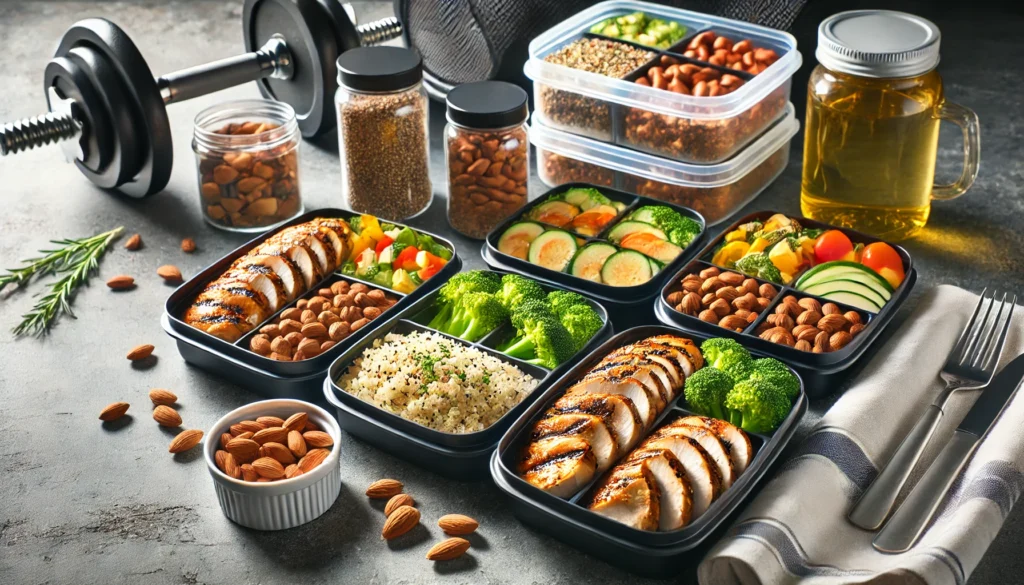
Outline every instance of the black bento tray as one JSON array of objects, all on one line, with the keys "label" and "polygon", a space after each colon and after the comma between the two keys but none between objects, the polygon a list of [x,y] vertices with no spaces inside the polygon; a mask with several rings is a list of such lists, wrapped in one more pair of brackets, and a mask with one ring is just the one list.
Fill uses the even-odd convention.
[{"label": "black bento tray", "polygon": [[[285,305],[233,344],[188,325],[179,318],[208,283],[217,278],[237,259],[282,229],[309,221],[318,217],[350,219],[361,214],[339,209],[328,208],[311,211],[259,235],[226,255],[194,276],[175,290],[167,299],[161,323],[165,331],[176,340],[179,352],[186,361],[268,397],[319,398],[320,382],[331,361],[352,345],[423,296],[436,289],[461,269],[462,262],[451,241],[416,227],[414,231],[427,235],[452,252],[452,257],[439,272],[410,293],[403,294],[360,278],[333,272],[297,299]],[[312,358],[296,362],[276,361],[248,350],[249,340],[265,325],[272,322],[283,311],[294,306],[298,299],[314,297],[319,288],[328,287],[337,280],[365,284],[399,300],[381,315],[328,350]],[[401,227],[408,227],[401,223],[385,222]]]},{"label": "black bento tray", "polygon": [[[785,420],[770,435],[747,433],[756,452],[749,465],[739,477],[711,506],[702,516],[681,529],[669,532],[652,532],[635,529],[592,512],[577,502],[586,496],[602,475],[597,476],[570,499],[562,499],[537,488],[519,477],[516,468],[523,449],[530,437],[534,423],[567,389],[610,352],[624,345],[653,335],[671,334],[689,337],[699,344],[714,335],[697,334],[662,325],[647,325],[626,330],[614,336],[551,385],[509,429],[501,440],[491,462],[491,473],[496,484],[510,499],[513,510],[522,521],[583,551],[636,573],[654,576],[676,575],[685,563],[699,561],[686,554],[699,545],[727,519],[753,491],[789,442],[807,408],[807,398],[801,378],[801,390]],[[695,414],[685,407],[685,398],[680,394],[663,412],[652,427],[652,432],[670,419]],[[754,357],[765,357],[764,353],[751,348]]]},{"label": "black bento tray", "polygon": [[[563,184],[550,189],[534,200],[530,202],[488,234],[481,248],[481,254],[486,263],[493,268],[519,273],[550,285],[574,291],[598,300],[608,309],[615,324],[620,328],[633,324],[651,321],[650,301],[657,295],[669,278],[694,255],[705,238],[707,230],[705,220],[701,214],[691,209],[660,200],[642,196],[594,184],[577,182]],[[542,267],[500,252],[497,247],[498,240],[508,227],[517,222],[525,220],[528,213],[551,196],[575,188],[593,188],[614,201],[626,204],[626,208],[622,211],[594,237],[577,236],[585,240],[584,245],[598,241],[609,242],[604,236],[627,215],[639,207],[649,205],[670,207],[684,216],[696,220],[701,226],[701,231],[676,259],[666,265],[646,283],[630,287],[618,287],[589,281],[561,272]]]},{"label": "black bento tray", "polygon": [[[339,423],[342,428],[376,446],[428,469],[456,479],[476,479],[486,476],[489,457],[504,432],[547,386],[573,365],[582,356],[586,356],[612,334],[612,327],[607,311],[597,302],[587,299],[605,323],[584,348],[569,360],[553,370],[548,370],[505,355],[493,348],[515,332],[508,322],[476,342],[468,342],[424,326],[435,313],[433,307],[437,294],[435,290],[394,315],[358,343],[349,345],[345,352],[334,360],[323,383],[323,391],[328,402],[336,407]],[[336,382],[363,350],[392,331],[399,333],[418,331],[433,332],[500,358],[539,380],[537,389],[488,428],[478,432],[458,434],[434,430],[377,407],[342,390]],[[547,291],[558,289],[541,283]]]},{"label": "black bento tray", "polygon": [[[810,397],[818,397],[833,390],[835,377],[850,367],[860,358],[888,324],[906,300],[917,279],[917,273],[910,255],[903,247],[890,243],[903,260],[905,278],[879,312],[875,313],[801,291],[790,286],[772,283],[779,292],[765,311],[742,332],[735,332],[678,311],[665,300],[668,294],[680,289],[682,276],[714,266],[710,261],[715,249],[728,233],[740,225],[754,220],[763,221],[778,211],[761,211],[750,214],[735,221],[706,246],[695,259],[676,273],[663,288],[655,304],[655,313],[661,322],[679,327],[689,332],[698,331],[704,334],[731,337],[739,340],[753,349],[791,364],[804,377]],[[865,329],[841,350],[825,353],[811,353],[761,339],[754,332],[757,328],[784,298],[790,295],[814,298],[823,304],[830,301],[845,311],[856,311],[864,318]],[[852,230],[827,224],[797,215],[783,214],[796,220],[802,227],[839,230],[846,234],[854,244],[885,241],[873,236]],[[718,266],[722,270],[736,270]]]}]

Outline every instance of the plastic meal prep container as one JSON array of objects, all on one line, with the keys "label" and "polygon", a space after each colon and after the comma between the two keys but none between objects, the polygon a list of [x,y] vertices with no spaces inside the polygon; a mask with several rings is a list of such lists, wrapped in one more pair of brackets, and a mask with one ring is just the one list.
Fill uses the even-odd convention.
[{"label": "plastic meal prep container", "polygon": [[[605,309],[598,303],[587,299],[605,323],[583,349],[570,359],[553,370],[533,365],[505,355],[493,348],[515,333],[510,323],[499,327],[477,342],[468,342],[424,326],[435,314],[433,307],[437,295],[436,291],[410,305],[356,344],[352,345],[331,364],[322,388],[327,401],[335,407],[339,425],[345,430],[375,446],[437,473],[457,479],[474,480],[487,476],[490,455],[504,432],[547,386],[611,335],[612,327]],[[486,429],[476,432],[460,434],[435,430],[382,409],[344,391],[337,382],[355,360],[376,340],[390,333],[406,334],[416,331],[436,333],[496,357],[517,367],[538,380],[538,385],[526,398]],[[542,284],[548,291],[558,288]]]},{"label": "plastic meal prep container", "polygon": [[753,199],[779,176],[789,162],[790,140],[800,130],[792,104],[787,104],[784,117],[731,159],[712,165],[702,165],[683,163],[574,135],[547,126],[542,122],[534,122],[529,138],[537,150],[537,170],[539,178],[550,187],[572,182],[587,182],[614,188],[690,208],[702,214],[709,226],[721,222]]},{"label": "plastic meal prep container", "polygon": [[[790,440],[807,408],[807,399],[802,382],[799,396],[794,400],[790,413],[776,430],[767,435],[747,433],[756,452],[749,465],[729,487],[715,500],[704,514],[683,528],[668,532],[652,532],[635,529],[590,511],[579,503],[599,480],[600,474],[569,499],[563,499],[539,489],[521,478],[517,469],[522,450],[529,440],[535,422],[566,390],[609,353],[622,346],[653,335],[672,334],[692,338],[698,345],[713,335],[696,334],[661,325],[635,327],[615,335],[553,383],[509,429],[501,440],[491,462],[492,477],[499,488],[508,496],[515,514],[525,523],[589,554],[638,574],[662,577],[678,574],[684,564],[699,561],[689,554],[730,516],[753,491]],[[652,428],[657,429],[670,420],[694,414],[685,406],[685,398],[681,395],[663,411]],[[751,348],[754,357],[765,357],[763,353]]]},{"label": "plastic meal prep container", "polygon": [[[529,44],[529,58],[524,67],[525,74],[534,81],[536,118],[552,128],[690,163],[708,164],[720,162],[733,156],[782,115],[790,95],[792,75],[799,69],[802,59],[793,36],[784,32],[735,20],[635,0],[613,0],[600,3],[580,12],[538,36]],[[655,56],[643,66],[622,78],[611,77],[544,61],[546,57],[579,38],[607,38],[653,52]],[[652,66],[660,64],[663,54],[677,61],[714,69],[740,77],[745,83],[733,92],[713,97],[688,95],[635,83]],[[736,42],[746,39],[755,47],[774,50],[779,58],[756,76],[683,56],[691,39],[707,30]],[[687,28],[686,37],[664,50],[590,33],[591,27],[607,18],[625,15],[639,10],[651,17],[677,22]]]},{"label": "plastic meal prep container", "polygon": [[[322,209],[311,211],[260,235],[226,255],[178,287],[167,299],[161,323],[166,333],[175,339],[180,354],[188,362],[268,397],[316,400],[320,396],[321,381],[330,363],[347,348],[371,333],[390,318],[436,288],[461,269],[462,263],[451,241],[414,227],[415,232],[427,235],[452,252],[452,257],[439,272],[408,294],[400,293],[362,279],[335,272],[326,276],[321,282],[293,301],[284,305],[258,326],[235,342],[229,342],[186,324],[181,318],[187,308],[208,283],[217,278],[237,259],[282,229],[320,217],[349,219],[360,214],[338,209]],[[326,351],[312,358],[293,362],[277,361],[249,350],[249,342],[262,326],[271,323],[284,311],[295,306],[298,299],[308,299],[316,295],[319,288],[326,287],[339,280],[351,283],[362,283],[381,290],[399,301],[379,316]],[[399,227],[407,227],[402,224],[387,222]]]},{"label": "plastic meal prep container", "polygon": [[[554,188],[527,204],[524,208],[501,224],[488,235],[481,248],[481,255],[488,265],[497,269],[519,273],[547,284],[574,291],[598,300],[608,311],[613,322],[619,330],[638,323],[653,321],[652,302],[672,274],[696,254],[706,235],[705,222],[701,214],[681,206],[627,193],[599,185],[584,183],[570,183]],[[512,225],[525,219],[532,209],[544,202],[551,196],[577,187],[596,189],[613,201],[623,203],[626,207],[594,237],[584,238],[586,243],[607,241],[607,234],[630,213],[640,207],[648,205],[667,205],[685,217],[691,218],[701,224],[702,230],[674,261],[667,264],[649,281],[641,285],[629,287],[617,287],[602,283],[597,283],[574,276],[566,272],[558,272],[500,252],[498,248],[498,242],[503,233]]]},{"label": "plastic meal prep container", "polygon": [[[838,376],[858,361],[891,320],[906,300],[917,279],[917,273],[910,255],[903,247],[890,243],[903,260],[905,278],[879,312],[875,313],[801,291],[789,286],[772,283],[779,291],[766,310],[742,332],[736,332],[678,311],[666,301],[667,295],[681,289],[681,279],[685,276],[715,265],[710,262],[717,246],[723,241],[726,234],[740,225],[756,220],[763,221],[778,212],[762,211],[750,214],[737,220],[716,238],[688,265],[674,275],[667,283],[656,301],[655,311],[660,322],[679,327],[689,332],[700,332],[705,335],[734,337],[750,348],[788,363],[801,374],[811,397],[819,397],[834,390]],[[787,295],[814,298],[822,304],[829,302],[835,303],[843,311],[856,311],[863,317],[866,327],[840,350],[824,353],[812,353],[762,339],[756,335],[755,330]],[[796,220],[803,228],[836,229],[845,233],[855,245],[883,241],[875,237],[852,230],[829,225],[796,215],[784,214]],[[723,270],[735,270],[719,266]]]}]

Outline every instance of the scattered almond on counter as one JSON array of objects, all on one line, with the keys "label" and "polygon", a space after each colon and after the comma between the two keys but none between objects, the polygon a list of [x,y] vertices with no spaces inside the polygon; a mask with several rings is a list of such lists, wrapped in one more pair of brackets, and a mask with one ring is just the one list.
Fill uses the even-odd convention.
[{"label": "scattered almond on counter", "polygon": [[135,282],[133,277],[126,275],[117,275],[108,280],[106,284],[111,289],[117,291],[134,288]]},{"label": "scattered almond on counter", "polygon": [[182,419],[178,412],[169,406],[165,405],[157,405],[153,412],[153,418],[159,425],[172,428],[180,426],[182,423]]},{"label": "scattered almond on counter", "polygon": [[397,508],[388,516],[386,521],[382,530],[382,537],[386,540],[391,540],[408,532],[414,528],[419,523],[420,517],[420,512],[412,506],[405,505]]},{"label": "scattered almond on counter", "polygon": [[115,402],[105,407],[101,412],[99,416],[99,419],[105,422],[113,421],[120,418],[125,415],[130,405],[126,402]]},{"label": "scattered almond on counter", "polygon": [[176,284],[183,282],[183,277],[181,271],[176,266],[170,265],[165,265],[158,267],[157,274],[168,283],[172,283]]},{"label": "scattered almond on counter", "polygon": [[189,429],[181,432],[172,440],[168,449],[170,453],[175,454],[181,453],[189,450],[199,445],[203,436],[203,431],[195,429]]},{"label": "scattered almond on counter", "polygon": [[181,248],[182,252],[187,253],[192,253],[196,251],[197,247],[195,241],[191,238],[184,238],[181,243]]},{"label": "scattered almond on counter", "polygon": [[426,555],[427,559],[433,561],[445,561],[454,559],[464,554],[470,548],[471,544],[468,540],[456,537],[452,537],[440,542],[430,549]]},{"label": "scattered almond on counter", "polygon": [[125,243],[124,246],[127,250],[132,251],[136,251],[140,249],[143,244],[142,239],[140,234],[136,233],[129,238]]},{"label": "scattered almond on counter", "polygon": [[155,346],[151,344],[144,344],[137,346],[128,352],[127,359],[131,361],[139,361],[150,357],[155,349]]},{"label": "scattered almond on counter", "polygon": [[403,488],[403,484],[399,481],[392,479],[381,479],[372,483],[366,490],[366,496],[372,499],[389,499],[394,496],[400,494]]},{"label": "scattered almond on counter", "polygon": [[172,392],[165,389],[155,388],[150,390],[149,397],[154,405],[164,405],[169,406],[175,404],[177,401],[177,396]]},{"label": "scattered almond on counter", "polygon": [[479,526],[478,522],[472,518],[461,514],[449,514],[441,517],[438,521],[438,526],[447,534],[453,536],[460,536],[473,533]]},{"label": "scattered almond on counter", "polygon": [[390,498],[384,508],[384,515],[389,516],[398,508],[402,506],[415,506],[415,501],[409,494],[400,493]]}]

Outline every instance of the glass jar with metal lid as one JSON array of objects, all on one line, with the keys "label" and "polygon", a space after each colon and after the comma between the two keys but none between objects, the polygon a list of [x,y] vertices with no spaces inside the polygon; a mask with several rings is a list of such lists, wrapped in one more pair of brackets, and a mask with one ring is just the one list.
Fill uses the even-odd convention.
[{"label": "glass jar with metal lid", "polygon": [[524,90],[510,83],[495,81],[484,81],[459,85],[447,94],[447,125],[445,129],[445,152],[448,174],[448,221],[452,228],[471,238],[482,239],[495,227],[523,206],[528,199],[529,161],[529,145],[527,133],[528,97]]},{"label": "glass jar with metal lid", "polygon": [[[964,193],[976,179],[979,162],[979,124],[973,110],[945,101],[942,80],[938,72],[940,32],[932,22],[916,16],[887,10],[859,10],[836,14],[822,22],[818,32],[817,65],[809,79],[801,202],[804,215],[825,222],[872,233],[887,240],[901,240],[916,234],[927,223],[932,199],[951,199]],[[959,180],[947,185],[934,184],[940,120],[952,121],[963,130],[964,164]]]},{"label": "glass jar with metal lid", "polygon": [[339,148],[344,205],[353,211],[370,214],[394,221],[407,219],[425,210],[433,199],[429,174],[428,99],[422,85],[422,62],[418,54],[409,49],[389,46],[352,48],[337,59],[339,89],[336,94]]}]

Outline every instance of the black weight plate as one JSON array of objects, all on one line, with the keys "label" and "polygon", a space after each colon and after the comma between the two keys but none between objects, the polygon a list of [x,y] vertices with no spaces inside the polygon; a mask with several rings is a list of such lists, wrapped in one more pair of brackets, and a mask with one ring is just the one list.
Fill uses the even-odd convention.
[{"label": "black weight plate", "polygon": [[127,181],[117,186],[118,190],[132,197],[141,198],[161,191],[169,181],[173,160],[173,151],[170,128],[164,104],[150,69],[136,46],[124,31],[111,22],[101,18],[90,18],[76,23],[65,33],[55,53],[56,57],[66,56],[73,48],[82,45],[92,48],[105,56],[121,83],[124,94],[124,104],[113,104],[115,109],[119,107],[125,109],[133,119],[136,148],[143,156],[134,175]]},{"label": "black weight plate", "polygon": [[290,79],[265,78],[257,82],[264,97],[290,104],[295,110],[300,131],[307,138],[317,136],[333,128],[336,122],[332,104],[337,84],[335,77],[338,43],[330,24],[331,18],[316,0],[245,0],[243,12],[243,32],[246,51],[257,51],[271,36],[278,35],[284,37],[293,59],[294,73]]},{"label": "black weight plate", "polygon": [[[108,174],[109,164],[117,155],[113,146],[114,135],[110,131],[111,126],[107,108],[100,97],[92,79],[83,69],[77,61],[67,57],[53,58],[47,65],[44,71],[44,87],[49,102],[51,87],[55,90],[60,98],[73,100],[76,104],[76,114],[83,126],[80,142],[84,159],[74,161],[79,170],[92,182],[103,188],[113,188],[117,183],[118,174],[115,169]],[[51,103],[50,107],[51,111],[57,106]]]},{"label": "black weight plate", "polygon": [[333,29],[340,54],[350,49],[355,48],[360,46],[360,38],[355,26],[351,18],[344,8],[343,4],[338,0],[317,0],[327,15],[330,19],[331,28]]}]

